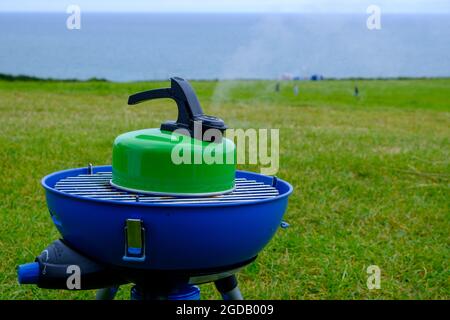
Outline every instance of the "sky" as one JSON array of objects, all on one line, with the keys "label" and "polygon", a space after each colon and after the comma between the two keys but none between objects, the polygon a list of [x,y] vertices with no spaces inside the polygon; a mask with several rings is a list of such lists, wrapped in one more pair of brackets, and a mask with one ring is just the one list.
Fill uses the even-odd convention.
[{"label": "sky", "polygon": [[10,11],[55,12],[65,12],[67,7],[72,4],[79,5],[82,11],[87,12],[215,12],[222,13],[231,12],[235,13],[260,12],[291,13],[365,13],[368,6],[373,4],[379,6],[384,13],[408,13],[412,14],[427,13],[450,13],[450,0],[125,0],[19,0],[0,0],[0,12]]}]

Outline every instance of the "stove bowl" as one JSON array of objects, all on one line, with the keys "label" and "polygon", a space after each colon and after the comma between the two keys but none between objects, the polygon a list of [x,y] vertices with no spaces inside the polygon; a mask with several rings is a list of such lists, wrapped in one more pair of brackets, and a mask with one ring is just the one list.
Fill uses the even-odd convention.
[{"label": "stove bowl", "polygon": [[66,243],[76,250],[97,262],[112,266],[139,269],[177,271],[211,269],[243,263],[256,257],[272,238],[280,225],[288,203],[288,197],[292,192],[292,186],[283,180],[250,172],[236,171],[236,179],[246,179],[272,186],[279,192],[275,197],[247,201],[197,202],[195,198],[191,201],[166,202],[122,201],[95,198],[67,193],[56,188],[57,183],[63,179],[100,172],[111,172],[111,166],[97,166],[99,167],[71,169],[54,173],[43,178],[42,183],[46,193],[47,204],[53,221]]}]

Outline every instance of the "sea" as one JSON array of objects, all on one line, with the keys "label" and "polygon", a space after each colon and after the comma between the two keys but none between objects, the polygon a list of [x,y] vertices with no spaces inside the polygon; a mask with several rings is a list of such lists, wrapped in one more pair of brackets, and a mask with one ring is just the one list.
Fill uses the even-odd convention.
[{"label": "sea", "polygon": [[68,13],[0,13],[0,73],[60,79],[81,79],[98,78],[121,82],[126,81],[157,80],[166,79],[175,75],[190,79],[256,79],[307,78],[318,75],[329,78],[450,77],[450,15],[440,14],[385,14],[380,17],[379,28],[369,28],[367,24],[368,15],[342,14],[258,14],[126,13],[82,13],[80,17],[80,29],[71,29],[67,27]]}]

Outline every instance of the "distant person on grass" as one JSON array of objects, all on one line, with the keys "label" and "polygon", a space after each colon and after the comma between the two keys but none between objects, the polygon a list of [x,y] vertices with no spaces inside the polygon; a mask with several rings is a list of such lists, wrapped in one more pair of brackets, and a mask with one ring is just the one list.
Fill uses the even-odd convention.
[{"label": "distant person on grass", "polygon": [[354,96],[357,97],[359,96],[359,90],[358,86],[355,85],[354,90]]},{"label": "distant person on grass", "polygon": [[275,92],[279,92],[280,90],[280,84],[281,83],[277,82],[275,88]]},{"label": "distant person on grass", "polygon": [[299,93],[299,89],[298,85],[295,85],[293,89],[294,94],[296,97]]}]

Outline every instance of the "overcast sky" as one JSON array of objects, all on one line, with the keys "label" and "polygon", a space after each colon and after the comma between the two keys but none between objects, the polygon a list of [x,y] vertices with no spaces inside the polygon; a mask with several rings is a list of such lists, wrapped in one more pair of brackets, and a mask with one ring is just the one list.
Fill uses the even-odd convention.
[{"label": "overcast sky", "polygon": [[69,4],[78,4],[84,12],[94,11],[113,12],[284,12],[327,13],[365,13],[367,7],[372,4],[379,5],[383,13],[450,13],[450,0],[68,0],[0,0],[0,11],[49,11],[64,12]]}]

